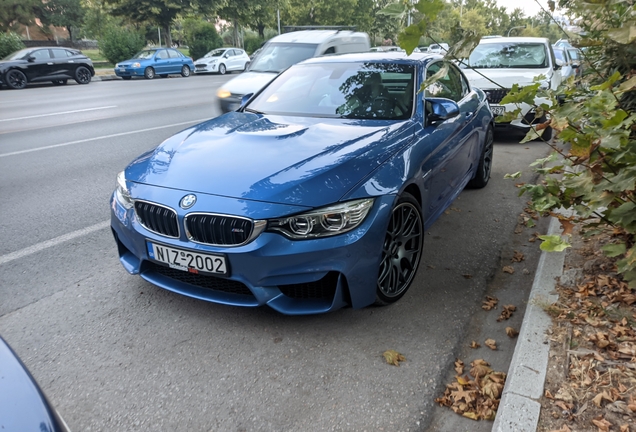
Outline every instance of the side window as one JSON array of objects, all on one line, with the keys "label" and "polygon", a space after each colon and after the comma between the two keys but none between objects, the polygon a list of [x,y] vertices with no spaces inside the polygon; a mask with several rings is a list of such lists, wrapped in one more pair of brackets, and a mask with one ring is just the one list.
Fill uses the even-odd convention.
[{"label": "side window", "polygon": [[68,58],[67,51],[68,50],[60,49],[51,49],[54,58]]},{"label": "side window", "polygon": [[169,58],[167,50],[163,49],[164,50],[158,50],[155,58],[158,60],[160,59],[163,60]]},{"label": "side window", "polygon": [[328,48],[321,54],[326,55],[331,54],[335,54],[336,52],[335,46],[334,48],[333,46]]},{"label": "side window", "polygon": [[441,70],[445,69],[444,75],[437,81],[429,86],[425,90],[425,97],[433,97],[446,98],[457,102],[461,100],[464,96],[462,79],[461,74],[456,68],[455,66],[449,63],[445,64],[442,62],[437,62],[432,64],[428,67],[426,77],[429,78]]},{"label": "side window", "polygon": [[168,50],[168,52],[170,56],[170,58],[182,58],[181,53],[175,50]]},{"label": "side window", "polygon": [[41,50],[36,50],[29,54],[37,60],[42,60],[51,59],[50,54],[48,49],[39,49]]}]

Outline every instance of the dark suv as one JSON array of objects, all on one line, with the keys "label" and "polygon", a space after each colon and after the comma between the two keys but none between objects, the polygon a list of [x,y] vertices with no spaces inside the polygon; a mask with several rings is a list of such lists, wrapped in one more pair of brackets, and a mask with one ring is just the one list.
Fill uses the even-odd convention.
[{"label": "dark suv", "polygon": [[95,73],[91,59],[87,57],[80,51],[74,49],[61,47],[38,47],[24,49],[11,54],[0,61],[0,87],[5,85],[13,89],[22,89],[29,83],[50,81],[55,85],[65,85],[69,79],[73,79],[79,84],[88,84]]}]

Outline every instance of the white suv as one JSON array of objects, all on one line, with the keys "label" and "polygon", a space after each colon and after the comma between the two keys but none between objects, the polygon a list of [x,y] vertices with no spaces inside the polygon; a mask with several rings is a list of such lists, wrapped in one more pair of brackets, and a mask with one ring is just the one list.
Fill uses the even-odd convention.
[{"label": "white suv", "polygon": [[[486,94],[492,110],[495,116],[502,115],[508,111],[513,111],[518,108],[516,104],[500,105],[500,102],[515,83],[521,87],[533,84],[535,79],[541,75],[545,77],[542,81],[541,88],[556,90],[562,80],[560,66],[556,64],[555,56],[549,40],[545,38],[527,37],[497,37],[482,39],[467,59],[462,62],[461,66],[471,85],[481,88]],[[536,120],[534,107],[528,104],[522,103],[520,116],[509,123],[494,123],[500,126],[508,126],[525,131],[529,130],[531,124],[536,124],[544,120]],[[542,138],[548,141],[551,137],[551,129],[547,128],[543,133]],[[550,104],[548,100],[537,98],[534,104],[539,105],[543,103]]]}]

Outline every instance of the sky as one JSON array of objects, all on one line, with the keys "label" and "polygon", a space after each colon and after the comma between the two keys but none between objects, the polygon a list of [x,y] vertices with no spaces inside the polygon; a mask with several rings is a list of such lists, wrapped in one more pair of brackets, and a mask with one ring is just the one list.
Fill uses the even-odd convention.
[{"label": "sky", "polygon": [[[521,8],[524,12],[527,17],[533,16],[537,14],[540,10],[540,8],[537,4],[535,0],[497,0],[498,4],[507,8],[510,13],[516,8]],[[541,5],[548,11],[547,0],[538,0]]]}]

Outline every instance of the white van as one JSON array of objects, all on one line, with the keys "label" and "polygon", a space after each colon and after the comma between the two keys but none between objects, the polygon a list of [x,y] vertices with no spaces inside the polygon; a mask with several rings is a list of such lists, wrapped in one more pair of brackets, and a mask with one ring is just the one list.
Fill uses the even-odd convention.
[{"label": "white van", "polygon": [[271,39],[263,46],[262,50],[250,65],[247,71],[227,82],[218,90],[217,94],[222,113],[236,110],[240,105],[242,97],[246,94],[255,93],[271,81],[276,75],[290,66],[308,58],[323,55],[360,52],[366,52],[370,50],[370,43],[369,36],[365,33],[346,30],[304,30],[281,34]]}]

